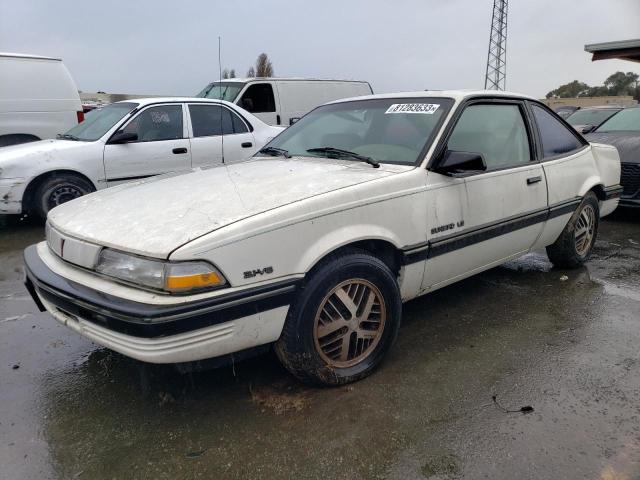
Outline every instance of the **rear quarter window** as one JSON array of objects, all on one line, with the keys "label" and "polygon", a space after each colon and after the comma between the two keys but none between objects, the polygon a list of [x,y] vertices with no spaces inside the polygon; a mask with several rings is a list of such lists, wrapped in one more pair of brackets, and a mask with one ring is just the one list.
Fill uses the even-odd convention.
[{"label": "rear quarter window", "polygon": [[534,104],[532,107],[542,146],[544,158],[556,157],[561,155],[568,154],[583,147],[585,143],[579,139],[573,131],[562,123],[544,108]]}]

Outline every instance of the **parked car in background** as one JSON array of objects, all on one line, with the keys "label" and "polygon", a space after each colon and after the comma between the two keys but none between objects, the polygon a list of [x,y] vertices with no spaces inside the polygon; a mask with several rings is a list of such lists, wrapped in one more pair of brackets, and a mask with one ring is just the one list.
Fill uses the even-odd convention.
[{"label": "parked car in background", "polygon": [[633,207],[640,207],[640,107],[636,106],[623,109],[611,117],[593,132],[585,136],[589,141],[613,145],[618,150],[621,160],[621,184],[624,188],[620,201],[620,206]]},{"label": "parked car in background", "polygon": [[623,107],[602,106],[600,107],[595,107],[583,108],[574,112],[564,119],[579,132],[583,134],[589,133],[598,127],[614,114],[620,111]]},{"label": "parked car in background", "polygon": [[235,103],[244,109],[252,113],[266,123],[272,125],[282,125],[287,126],[292,124],[312,109],[327,102],[343,98],[372,94],[373,92],[368,82],[360,81],[303,79],[293,78],[255,78],[237,79],[225,79],[221,82],[212,82],[199,93],[196,97],[220,99]]},{"label": "parked car in background", "polygon": [[49,211],[46,241],[25,250],[27,287],[39,307],[47,310],[60,322],[97,343],[137,359],[155,363],[190,362],[274,344],[281,362],[301,381],[336,386],[365,377],[380,363],[398,335],[403,302],[545,246],[551,262],[560,267],[578,267],[587,259],[597,238],[599,219],[617,208],[620,170],[619,155],[612,146],[590,144],[536,99],[503,92],[429,91],[353,98],[321,106],[281,133],[251,160],[94,193]]},{"label": "parked car in background", "polygon": [[581,109],[581,107],[577,106],[560,106],[555,109],[555,112],[561,117],[565,119],[575,112]]},{"label": "parked car in background", "polygon": [[47,140],[0,149],[0,214],[15,214],[32,212],[44,218],[51,208],[95,190],[170,172],[186,171],[193,168],[240,160],[250,156],[283,129],[267,125],[235,105],[222,101],[182,98],[149,98],[114,103],[88,113],[85,121],[53,140]]},{"label": "parked car in background", "polygon": [[44,139],[55,138],[57,134],[65,132],[82,121],[84,116],[77,88],[68,70],[60,59],[31,55],[8,53],[0,53],[0,147]]}]

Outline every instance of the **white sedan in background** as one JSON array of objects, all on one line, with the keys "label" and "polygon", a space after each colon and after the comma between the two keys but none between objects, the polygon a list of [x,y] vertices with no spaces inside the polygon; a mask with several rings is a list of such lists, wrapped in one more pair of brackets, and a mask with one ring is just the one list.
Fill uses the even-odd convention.
[{"label": "white sedan in background", "polygon": [[269,126],[251,114],[229,102],[196,98],[149,98],[118,102],[89,113],[86,120],[55,140],[47,140],[3,148],[0,152],[0,214],[34,213],[44,219],[51,208],[91,192],[126,182],[171,172],[187,171],[193,168],[242,160],[252,155],[280,132],[283,128]]}]

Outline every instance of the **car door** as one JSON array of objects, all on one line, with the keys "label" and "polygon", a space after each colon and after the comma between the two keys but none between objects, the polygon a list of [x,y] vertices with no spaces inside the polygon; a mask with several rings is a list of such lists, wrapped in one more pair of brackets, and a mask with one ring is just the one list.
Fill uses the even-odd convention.
[{"label": "car door", "polygon": [[189,104],[189,109],[191,136],[192,162],[194,167],[219,164],[223,162],[223,153],[225,163],[242,160],[252,155],[256,150],[256,143],[247,123],[228,107],[214,104],[198,103]]},{"label": "car door", "polygon": [[462,178],[445,176],[432,171],[428,176],[428,223],[430,227],[428,256],[422,289],[433,289],[507,260],[528,251],[540,235],[547,213],[547,190],[543,169],[535,158],[534,143],[524,104],[519,101],[497,100],[475,100],[465,106],[447,137],[443,151],[470,152],[482,154],[487,166],[485,171],[469,172]]},{"label": "car door", "polygon": [[552,113],[545,107],[535,103],[530,103],[533,118],[537,127],[540,154],[548,186],[549,217],[542,234],[535,247],[542,247],[554,242],[561,232],[572,214],[578,207],[582,199],[579,195],[587,179],[593,175],[595,160],[591,148],[586,141],[571,128],[567,127]]},{"label": "car door", "polygon": [[251,83],[242,93],[236,104],[251,113],[264,122],[270,125],[280,125],[282,121],[280,114],[278,95],[278,91],[274,87],[271,82],[262,82],[258,83]]},{"label": "car door", "polygon": [[106,180],[109,187],[124,182],[170,172],[187,170],[191,168],[190,144],[186,130],[186,125],[182,104],[178,103],[169,104],[153,105],[144,108],[121,128],[115,133],[122,132],[135,134],[138,139],[124,143],[115,143],[108,141],[104,149],[104,165]]}]

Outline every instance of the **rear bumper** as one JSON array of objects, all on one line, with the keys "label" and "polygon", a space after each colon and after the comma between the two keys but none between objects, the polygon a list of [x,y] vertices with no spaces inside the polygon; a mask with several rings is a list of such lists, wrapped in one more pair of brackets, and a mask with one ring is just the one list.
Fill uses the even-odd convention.
[{"label": "rear bumper", "polygon": [[40,309],[49,311],[58,321],[84,336],[99,344],[133,358],[152,363],[173,363],[188,362],[220,356],[272,342],[279,338],[288,308],[296,289],[297,281],[286,281],[202,300],[168,305],[152,305],[120,298],[110,294],[95,290],[61,276],[49,268],[40,257],[35,245],[25,249],[26,287]]}]

